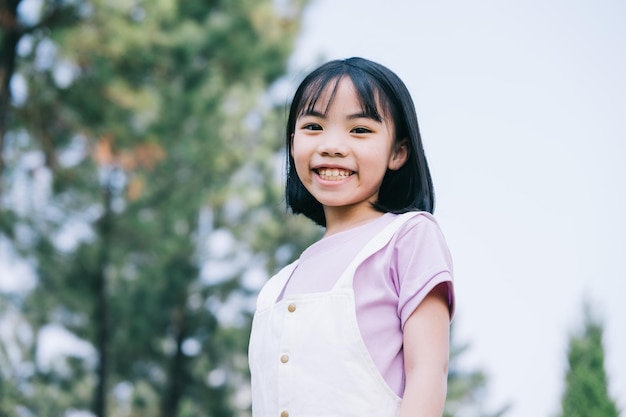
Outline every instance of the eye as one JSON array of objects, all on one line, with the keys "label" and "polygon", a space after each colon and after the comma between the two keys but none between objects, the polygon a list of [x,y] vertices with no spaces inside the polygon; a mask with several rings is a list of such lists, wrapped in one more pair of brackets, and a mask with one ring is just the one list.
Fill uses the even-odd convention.
[{"label": "eye", "polygon": [[360,134],[365,134],[370,133],[373,131],[365,127],[356,127],[351,130],[351,133]]},{"label": "eye", "polygon": [[319,124],[315,123],[306,123],[300,128],[303,130],[317,131],[322,130],[322,128]]}]

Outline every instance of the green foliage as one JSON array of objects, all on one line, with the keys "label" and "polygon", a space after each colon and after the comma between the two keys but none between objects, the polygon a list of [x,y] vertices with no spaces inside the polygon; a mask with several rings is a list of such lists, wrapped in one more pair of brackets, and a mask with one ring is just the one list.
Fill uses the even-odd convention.
[{"label": "green foliage", "polygon": [[[26,294],[19,309],[33,334],[38,335],[51,325],[61,326],[95,348],[95,356],[57,358],[54,367],[44,368],[35,357],[41,343],[37,336],[25,346],[15,373],[8,375],[20,384],[0,382],[0,401],[6,409],[36,415],[62,415],[66,409],[89,409],[96,415],[231,416],[245,414],[249,406],[244,397],[247,380],[246,350],[249,320],[256,288],[245,279],[256,270],[273,271],[299,249],[286,239],[300,223],[296,220],[285,222],[273,174],[283,141],[277,127],[260,129],[257,120],[279,123],[263,99],[268,86],[285,72],[304,2],[286,2],[279,11],[272,1],[136,2],[95,0],[70,2],[43,1],[40,22],[19,32],[23,39],[16,71],[28,87],[24,101],[13,104],[4,150],[2,225],[4,235],[36,270],[37,286]],[[50,17],[71,12],[61,25]],[[35,190],[30,197],[19,193],[23,188]]]},{"label": "green foliage", "polygon": [[469,348],[469,345],[459,343],[456,339],[454,330],[456,326],[452,325],[451,332],[450,363],[448,377],[448,390],[445,408],[443,417],[467,416],[470,417],[500,417],[505,415],[509,408],[508,404],[497,411],[493,412],[485,410],[485,401],[487,397],[487,376],[479,369],[468,370],[460,363],[463,355]]},{"label": "green foliage", "polygon": [[581,329],[570,337],[567,356],[568,362],[568,367],[565,379],[565,390],[561,400],[562,411],[560,417],[617,417],[619,413],[615,402],[610,397],[607,377],[604,365],[603,326],[599,319],[593,315],[590,305],[585,303],[584,312],[584,317]]}]

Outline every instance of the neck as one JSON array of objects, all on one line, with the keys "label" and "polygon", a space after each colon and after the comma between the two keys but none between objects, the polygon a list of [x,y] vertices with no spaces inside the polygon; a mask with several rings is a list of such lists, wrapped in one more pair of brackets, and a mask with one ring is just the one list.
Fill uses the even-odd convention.
[{"label": "neck", "polygon": [[361,206],[353,207],[324,207],[324,211],[326,220],[326,230],[324,236],[325,237],[359,226],[381,217],[383,213],[376,210],[372,207],[365,207]]}]

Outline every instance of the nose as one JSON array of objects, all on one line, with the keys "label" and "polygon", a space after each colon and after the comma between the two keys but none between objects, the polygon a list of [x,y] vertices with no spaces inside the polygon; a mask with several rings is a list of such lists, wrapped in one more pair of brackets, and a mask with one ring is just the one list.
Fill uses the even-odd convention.
[{"label": "nose", "polygon": [[338,157],[344,157],[348,154],[349,150],[345,140],[340,134],[334,133],[328,133],[324,134],[320,141],[318,148],[319,154],[323,156]]}]

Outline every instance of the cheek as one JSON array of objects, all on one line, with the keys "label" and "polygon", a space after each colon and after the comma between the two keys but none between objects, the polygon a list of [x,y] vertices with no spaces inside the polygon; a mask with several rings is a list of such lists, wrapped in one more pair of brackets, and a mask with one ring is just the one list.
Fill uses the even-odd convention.
[{"label": "cheek", "polygon": [[298,173],[299,174],[304,173],[308,164],[308,159],[306,149],[295,141],[292,145],[291,150],[291,157]]},{"label": "cheek", "polygon": [[295,160],[302,160],[305,158],[307,158],[310,153],[310,146],[307,146],[307,141],[295,135],[296,136],[292,136],[291,149],[290,148],[291,157]]}]

